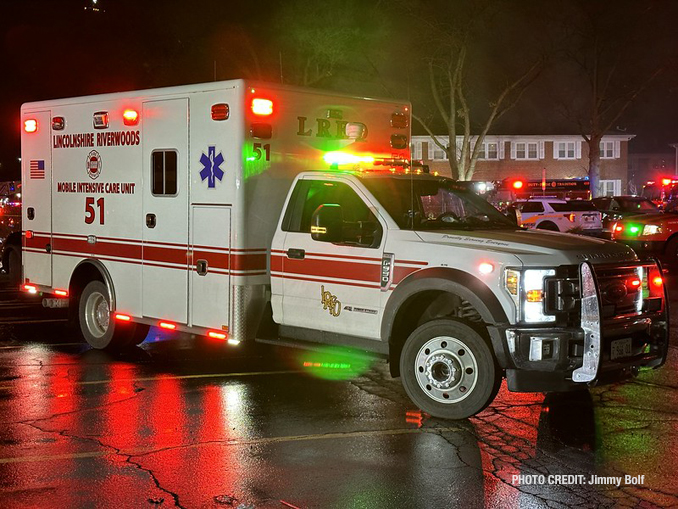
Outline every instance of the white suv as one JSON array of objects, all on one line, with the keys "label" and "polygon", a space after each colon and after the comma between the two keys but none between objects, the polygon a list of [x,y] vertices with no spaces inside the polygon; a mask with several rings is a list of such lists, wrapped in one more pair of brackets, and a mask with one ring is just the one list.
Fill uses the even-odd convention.
[{"label": "white suv", "polygon": [[514,207],[518,225],[530,228],[573,233],[580,233],[588,235],[600,235],[602,231],[602,215],[591,202],[578,200],[568,201],[551,197],[539,197],[515,203]]}]

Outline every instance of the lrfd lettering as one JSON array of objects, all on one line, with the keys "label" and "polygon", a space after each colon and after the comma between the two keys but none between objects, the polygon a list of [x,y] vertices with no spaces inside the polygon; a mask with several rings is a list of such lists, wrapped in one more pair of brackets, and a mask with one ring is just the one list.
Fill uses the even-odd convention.
[{"label": "lrfd lettering", "polygon": [[[347,139],[346,131],[346,127],[349,122],[341,120],[334,120],[334,127],[329,119],[322,118],[316,118],[315,137],[334,139]],[[307,127],[307,117],[298,116],[298,127],[297,136],[313,136],[314,132],[312,127]],[[361,139],[365,139],[367,135],[366,126],[363,135]]]}]

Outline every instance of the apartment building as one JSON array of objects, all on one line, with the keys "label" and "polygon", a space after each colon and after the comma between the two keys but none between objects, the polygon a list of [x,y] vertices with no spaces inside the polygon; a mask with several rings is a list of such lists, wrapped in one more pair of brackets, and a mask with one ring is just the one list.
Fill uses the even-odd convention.
[{"label": "apartment building", "polygon": [[[472,180],[487,181],[502,180],[506,178],[541,179],[545,174],[547,179],[557,179],[583,177],[587,176],[588,168],[588,145],[580,136],[572,135],[541,136],[537,135],[485,136]],[[601,190],[603,195],[617,195],[627,192],[628,152],[628,143],[636,135],[605,135],[601,142]],[[430,136],[412,136],[412,157],[423,161],[428,164],[432,172],[437,171],[440,175],[452,176],[446,153],[435,144]],[[439,140],[447,146],[449,138],[441,136]],[[459,145],[462,138],[458,137]]]}]

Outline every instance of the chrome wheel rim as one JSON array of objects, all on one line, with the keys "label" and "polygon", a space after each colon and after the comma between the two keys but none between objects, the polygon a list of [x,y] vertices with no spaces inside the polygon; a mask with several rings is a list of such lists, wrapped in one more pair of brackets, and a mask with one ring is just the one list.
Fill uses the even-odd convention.
[{"label": "chrome wheel rim", "polygon": [[85,317],[88,329],[93,336],[97,338],[104,336],[108,329],[110,321],[110,312],[107,301],[104,295],[99,292],[94,292],[88,297],[85,308]]},{"label": "chrome wheel rim", "polygon": [[418,384],[422,391],[435,401],[446,404],[456,403],[466,398],[473,392],[478,380],[478,368],[477,361],[473,353],[462,340],[447,336],[440,336],[431,339],[422,345],[415,358],[415,374]]}]

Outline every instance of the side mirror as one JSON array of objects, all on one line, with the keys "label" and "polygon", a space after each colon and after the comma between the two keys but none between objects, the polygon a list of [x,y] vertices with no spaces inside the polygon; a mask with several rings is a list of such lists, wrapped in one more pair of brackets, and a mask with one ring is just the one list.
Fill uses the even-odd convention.
[{"label": "side mirror", "polygon": [[314,212],[311,219],[311,236],[313,240],[327,242],[341,242],[343,239],[343,215],[341,206],[337,204],[322,204]]}]

